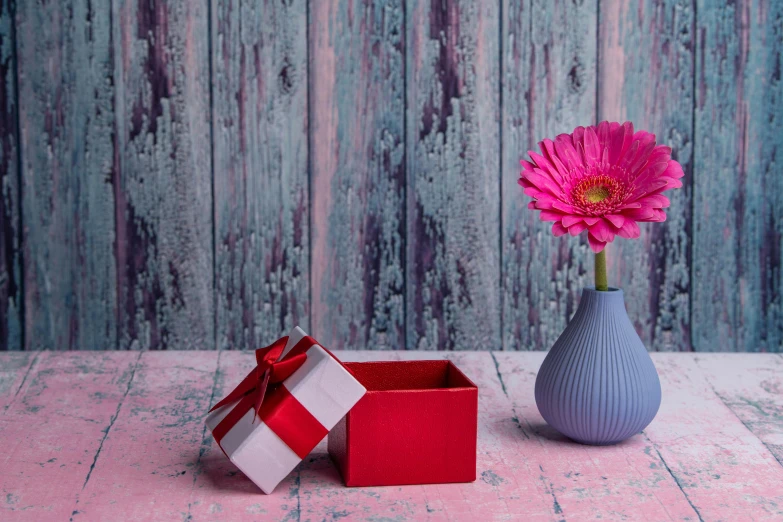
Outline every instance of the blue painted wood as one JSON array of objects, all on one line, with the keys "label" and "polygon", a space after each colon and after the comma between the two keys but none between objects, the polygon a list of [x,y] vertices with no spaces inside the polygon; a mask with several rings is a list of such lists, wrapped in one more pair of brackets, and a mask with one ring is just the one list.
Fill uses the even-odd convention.
[{"label": "blue painted wood", "polygon": [[519,158],[540,139],[601,118],[631,119],[672,146],[686,169],[685,189],[673,194],[667,224],[645,226],[640,241],[614,243],[608,252],[610,275],[626,291],[629,314],[647,347],[656,350],[783,351],[783,178],[780,174],[782,102],[783,5],[773,0],[747,0],[723,4],[698,0],[627,1],[457,0],[355,0],[340,2],[201,0],[194,2],[147,2],[142,0],[25,2],[0,1],[0,349],[180,348],[255,347],[296,323],[312,326],[325,343],[344,348],[547,349],[575,309],[579,289],[591,280],[592,255],[580,239],[554,237],[528,210],[516,184]]},{"label": "blue painted wood", "polygon": [[692,0],[669,0],[661,2],[602,0],[600,4],[599,55],[598,69],[599,89],[599,120],[632,121],[637,129],[644,129],[656,134],[657,142],[668,145],[686,172],[683,189],[666,192],[671,201],[666,222],[641,224],[641,238],[634,240],[617,239],[607,249],[609,284],[624,288],[629,315],[648,350],[690,351],[690,246],[692,179],[692,136],[694,53],[694,6]]},{"label": "blue painted wood", "polygon": [[307,17],[305,0],[282,2],[275,0],[212,0],[212,64],[214,167],[215,284],[217,348],[253,349],[266,345],[297,324],[309,330],[309,235],[310,209],[308,184]]},{"label": "blue painted wood", "polygon": [[405,349],[405,266],[404,261],[405,217],[405,41],[404,6],[401,0],[324,0],[311,4],[310,21],[311,164],[313,235],[312,262],[312,334],[327,346],[342,349]]},{"label": "blue painted wood", "polygon": [[780,170],[783,153],[783,82],[780,77],[783,57],[783,4],[777,1],[755,0],[724,4],[699,0],[696,38],[696,96],[695,119],[693,239],[693,346],[696,351],[783,351],[783,269],[781,265],[783,249],[783,177]]},{"label": "blue painted wood", "polygon": [[112,44],[111,14],[109,9],[84,0],[67,0],[60,2],[21,2],[17,4],[17,30],[20,139],[22,167],[22,205],[25,306],[25,349],[111,349],[117,347],[117,276],[114,257],[115,163],[115,64],[119,65]]},{"label": "blue painted wood", "polygon": [[499,251],[500,197],[498,180],[500,96],[499,55],[500,5],[498,0],[454,1],[408,0],[406,4],[407,166],[406,326],[408,349],[449,350],[497,349],[500,345],[500,272]]},{"label": "blue painted wood", "polygon": [[0,350],[18,350],[22,348],[22,276],[20,239],[21,235],[18,148],[19,137],[17,132],[18,116],[16,85],[16,63],[14,13],[15,4],[10,0],[0,0]]},{"label": "blue painted wood", "polygon": [[116,234],[118,348],[125,349],[211,349],[215,348],[212,217],[208,0],[185,2],[147,2],[143,0],[113,0],[113,40],[115,55],[116,116],[114,177]]},{"label": "blue painted wood", "polygon": [[527,209],[528,197],[524,196],[518,183],[521,159],[527,157],[527,150],[537,150],[537,143],[544,138],[551,138],[594,120],[596,93],[596,28],[597,2],[505,0],[503,5],[502,60],[503,83],[502,138],[502,217],[503,350],[547,350],[553,345],[577,307],[582,288],[591,283],[593,257],[584,237],[552,237],[551,224],[539,221],[537,214]]}]

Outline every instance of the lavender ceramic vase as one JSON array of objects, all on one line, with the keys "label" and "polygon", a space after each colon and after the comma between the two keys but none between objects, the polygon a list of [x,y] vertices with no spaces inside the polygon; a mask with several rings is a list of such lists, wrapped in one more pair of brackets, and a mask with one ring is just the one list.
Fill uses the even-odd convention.
[{"label": "lavender ceramic vase", "polygon": [[577,311],[546,357],[538,373],[535,385],[535,399],[541,415],[555,429],[574,440],[585,444],[604,445],[617,443],[643,430],[655,417],[661,402],[661,389],[658,375],[651,359],[627,315],[622,290],[612,288],[608,291],[597,291],[593,288],[584,288]]}]

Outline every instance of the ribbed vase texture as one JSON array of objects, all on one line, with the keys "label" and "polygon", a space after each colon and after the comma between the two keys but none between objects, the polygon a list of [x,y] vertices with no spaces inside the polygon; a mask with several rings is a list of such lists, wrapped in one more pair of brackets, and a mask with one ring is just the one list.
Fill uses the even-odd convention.
[{"label": "ribbed vase texture", "polygon": [[627,315],[622,290],[598,291],[585,287],[577,311],[546,357],[538,373],[535,385],[535,397],[538,409],[546,422],[563,434],[581,443],[600,445],[617,443],[643,430],[655,417],[661,402],[661,389],[658,374],[650,357]]}]

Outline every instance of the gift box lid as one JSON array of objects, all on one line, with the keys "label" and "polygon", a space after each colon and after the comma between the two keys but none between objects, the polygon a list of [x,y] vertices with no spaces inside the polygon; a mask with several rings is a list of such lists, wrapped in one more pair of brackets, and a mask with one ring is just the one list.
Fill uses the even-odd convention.
[{"label": "gift box lid", "polygon": [[288,336],[280,339],[268,347],[256,351],[257,365],[237,387],[211,410],[206,422],[220,448],[233,463],[266,493],[270,493],[326,435],[364,395],[366,390],[344,365],[300,328],[296,326]]}]

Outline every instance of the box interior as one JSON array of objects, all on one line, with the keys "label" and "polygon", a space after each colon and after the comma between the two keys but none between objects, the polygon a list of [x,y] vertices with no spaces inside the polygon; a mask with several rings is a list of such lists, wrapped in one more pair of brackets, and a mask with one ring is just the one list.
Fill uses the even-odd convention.
[{"label": "box interior", "polygon": [[347,363],[345,365],[368,391],[415,390],[425,390],[463,388],[475,388],[474,384],[454,365],[449,361],[443,360],[427,361],[398,361]]}]

